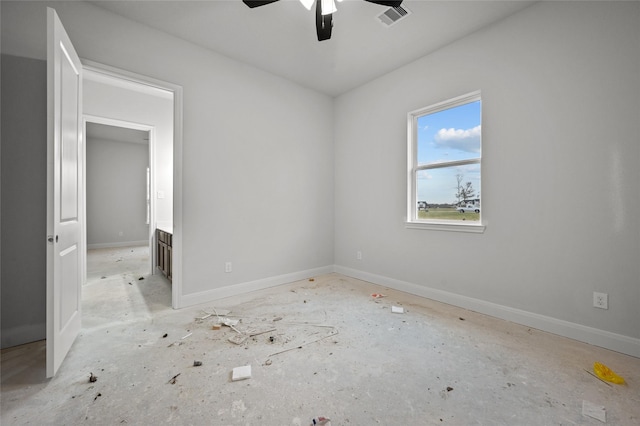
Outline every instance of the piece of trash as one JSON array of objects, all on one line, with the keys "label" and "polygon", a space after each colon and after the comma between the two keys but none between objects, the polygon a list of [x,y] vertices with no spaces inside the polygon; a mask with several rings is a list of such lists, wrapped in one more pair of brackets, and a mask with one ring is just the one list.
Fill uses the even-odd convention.
[{"label": "piece of trash", "polygon": [[106,279],[107,277],[106,276],[102,276],[101,279]]},{"label": "piece of trash", "polygon": [[96,398],[103,396],[101,395],[103,394],[99,393],[95,396],[94,401],[98,399]]},{"label": "piece of trash", "polygon": [[234,335],[228,339],[230,341],[229,342],[239,345],[243,343],[250,337],[249,335],[241,334],[236,334]]},{"label": "piece of trash", "polygon": [[316,280],[314,278],[310,278],[309,280],[310,282],[314,282]]},{"label": "piece of trash", "polygon": [[612,387],[612,385],[604,380],[603,380],[597,376],[597,375],[592,372],[588,370],[584,369],[584,371],[588,373],[590,375],[594,377],[606,385],[610,387]]},{"label": "piece of trash", "polygon": [[275,340],[275,337],[274,336],[270,336],[269,339],[269,340],[272,344]]},{"label": "piece of trash", "polygon": [[214,324],[212,327],[213,330],[220,330],[221,328],[221,324]]},{"label": "piece of trash", "polygon": [[237,367],[233,369],[232,374],[232,381],[237,381],[251,378],[251,365],[246,365],[248,366]]},{"label": "piece of trash", "polygon": [[183,342],[177,341],[175,342],[174,342],[168,345],[167,347],[178,346],[183,345]]},{"label": "piece of trash", "polygon": [[165,338],[168,337],[168,334],[166,333],[161,337]]},{"label": "piece of trash", "polygon": [[194,361],[193,364],[194,367],[202,366],[202,362],[200,361]]},{"label": "piece of trash", "polygon": [[325,417],[319,416],[320,417],[313,418],[312,421],[311,426],[319,426],[317,425],[324,426],[331,426],[330,419]]},{"label": "piece of trash", "polygon": [[181,340],[182,340],[191,336],[193,333],[188,333],[188,334],[182,337]]},{"label": "piece of trash", "polygon": [[450,391],[455,390],[451,387],[448,387],[446,388],[447,392],[452,392]]},{"label": "piece of trash", "polygon": [[144,277],[139,277],[138,280],[144,280]]},{"label": "piece of trash", "polygon": [[381,298],[386,297],[386,295],[378,293],[374,293],[370,295],[374,298]]},{"label": "piece of trash", "polygon": [[282,317],[277,317],[272,320],[274,322],[279,321],[283,319]]},{"label": "piece of trash", "polygon": [[269,359],[265,361],[264,365],[267,365],[268,366],[272,364],[272,361]]},{"label": "piece of trash", "polygon": [[599,362],[595,362],[593,368],[596,375],[603,380],[617,384],[625,384],[625,380],[620,376],[615,373],[615,372],[605,365]]},{"label": "piece of trash", "polygon": [[176,382],[177,377],[180,376],[181,373],[179,373],[177,374],[171,378],[168,382],[170,384],[175,384]]},{"label": "piece of trash", "polygon": [[212,313],[202,310],[206,315],[203,316],[195,319],[202,320],[203,320],[215,315],[215,316],[220,317],[220,315],[228,315],[232,311],[224,309],[218,310],[214,308],[212,308],[214,312]]},{"label": "piece of trash", "polygon": [[128,282],[129,285],[134,285],[130,282]]},{"label": "piece of trash", "polygon": [[404,312],[404,308],[396,306],[392,306],[391,311],[393,313],[403,314]]},{"label": "piece of trash", "polygon": [[604,406],[599,406],[583,399],[582,411],[582,415],[594,418],[606,424],[606,411]]},{"label": "piece of trash", "polygon": [[97,376],[95,376],[92,372],[90,373],[89,382],[91,382],[92,383],[97,381]]},{"label": "piece of trash", "polygon": [[458,318],[460,319],[458,320],[465,321],[465,318],[461,317]]},{"label": "piece of trash", "polygon": [[218,320],[219,323],[229,327],[232,327],[238,325],[239,321],[240,320],[234,320],[229,318],[223,317],[218,318]]}]

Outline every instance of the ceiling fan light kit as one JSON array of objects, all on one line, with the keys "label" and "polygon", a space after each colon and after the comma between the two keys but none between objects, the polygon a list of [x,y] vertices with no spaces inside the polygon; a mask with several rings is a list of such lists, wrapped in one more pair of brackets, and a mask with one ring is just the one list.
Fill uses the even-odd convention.
[{"label": "ceiling fan light kit", "polygon": [[[327,40],[331,38],[331,32],[333,24],[332,14],[338,11],[334,0],[301,0],[300,1],[307,10],[311,10],[314,1],[316,2],[316,29],[318,41]],[[363,0],[372,3],[393,8],[401,6],[402,0]],[[253,8],[270,4],[280,0],[242,0],[249,8]],[[343,0],[338,0],[336,1],[340,2]]]}]

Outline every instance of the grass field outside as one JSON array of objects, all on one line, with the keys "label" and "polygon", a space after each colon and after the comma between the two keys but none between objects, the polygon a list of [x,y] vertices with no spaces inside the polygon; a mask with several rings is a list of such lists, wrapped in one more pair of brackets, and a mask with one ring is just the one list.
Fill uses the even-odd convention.
[{"label": "grass field outside", "polygon": [[418,220],[454,220],[461,221],[465,220],[470,221],[479,221],[480,217],[480,213],[471,212],[459,213],[456,209],[452,208],[429,208],[428,211],[419,210],[418,215]]}]

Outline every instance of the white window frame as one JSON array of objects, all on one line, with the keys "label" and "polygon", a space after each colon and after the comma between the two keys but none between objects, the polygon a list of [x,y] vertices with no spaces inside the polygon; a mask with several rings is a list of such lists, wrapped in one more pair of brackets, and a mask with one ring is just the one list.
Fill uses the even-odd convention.
[{"label": "white window frame", "polygon": [[[407,195],[407,218],[405,226],[412,229],[421,229],[464,232],[483,233],[486,227],[483,223],[482,212],[479,222],[463,221],[450,221],[422,220],[418,219],[417,206],[417,173],[422,170],[470,164],[480,164],[482,173],[482,153],[479,159],[462,160],[443,163],[423,165],[418,165],[417,156],[418,118],[424,116],[473,102],[481,101],[481,91],[475,91],[470,93],[429,106],[408,113],[408,144],[407,148],[408,152]],[[482,177],[479,184],[482,188]],[[480,187],[480,193],[484,195]],[[482,120],[482,109],[481,111],[481,122]]]}]

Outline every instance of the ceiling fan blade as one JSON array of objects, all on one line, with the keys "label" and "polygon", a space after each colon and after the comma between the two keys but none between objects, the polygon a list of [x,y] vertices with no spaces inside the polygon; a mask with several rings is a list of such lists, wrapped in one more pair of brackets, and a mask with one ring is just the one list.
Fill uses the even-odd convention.
[{"label": "ceiling fan blade", "polygon": [[332,14],[322,15],[321,1],[319,0],[316,3],[316,29],[318,41],[321,41],[330,39],[332,30],[333,23],[332,18]]},{"label": "ceiling fan blade", "polygon": [[365,1],[376,4],[391,7],[398,7],[402,4],[402,0],[365,0]]},{"label": "ceiling fan blade", "polygon": [[242,0],[249,8],[253,8],[266,5],[277,1],[279,0]]}]

